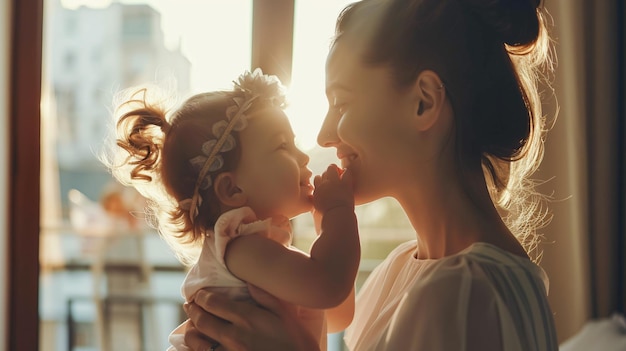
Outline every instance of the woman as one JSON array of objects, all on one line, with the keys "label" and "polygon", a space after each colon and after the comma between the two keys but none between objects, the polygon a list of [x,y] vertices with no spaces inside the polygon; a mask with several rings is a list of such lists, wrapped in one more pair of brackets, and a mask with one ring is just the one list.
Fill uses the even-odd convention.
[{"label": "woman", "polygon": [[[340,16],[326,67],[326,89],[330,108],[317,140],[321,146],[335,147],[344,168],[350,169],[353,177],[356,204],[363,204],[390,195],[399,201],[416,232],[416,240],[398,246],[370,276],[357,297],[354,319],[344,338],[350,350],[558,350],[553,317],[546,298],[548,286],[546,274],[529,256],[536,246],[535,229],[543,221],[540,200],[528,179],[541,161],[544,124],[537,86],[538,69],[549,63],[546,31],[539,0],[364,0],[347,7]],[[292,306],[287,306],[258,291],[257,300],[265,309],[233,303],[216,294],[204,294],[186,308],[195,327],[187,331],[186,340],[198,350],[315,350],[304,323],[296,323]],[[202,335],[211,337],[220,344],[204,343]]]}]

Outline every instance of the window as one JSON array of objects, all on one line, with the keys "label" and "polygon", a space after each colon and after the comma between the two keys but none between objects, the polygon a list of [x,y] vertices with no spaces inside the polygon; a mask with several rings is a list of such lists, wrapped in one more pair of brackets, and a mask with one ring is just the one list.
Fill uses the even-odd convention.
[{"label": "window", "polygon": [[66,20],[65,27],[65,32],[68,37],[72,37],[76,32],[77,25],[76,20],[74,17],[70,16],[68,16]]},{"label": "window", "polygon": [[124,14],[123,19],[122,26],[122,30],[123,36],[125,40],[144,40],[149,39],[152,32],[152,16],[148,13],[134,13],[130,14]]},{"label": "window", "polygon": [[68,71],[73,69],[76,64],[76,57],[74,53],[72,52],[67,52],[64,57],[64,63],[65,67]]},{"label": "window", "polygon": [[[250,0],[192,1],[163,2],[158,0],[120,1],[67,0],[46,2],[45,22],[50,26],[45,36],[43,65],[48,67],[43,83],[46,104],[42,104],[41,139],[42,148],[41,175],[42,180],[40,250],[40,350],[155,350],[168,348],[167,336],[183,319],[179,287],[186,272],[161,238],[139,218],[128,216],[128,209],[143,210],[142,198],[134,191],[117,184],[96,157],[108,132],[112,97],[117,90],[146,82],[168,83],[174,81],[182,98],[193,92],[223,87],[250,65],[252,4]],[[92,34],[87,36],[78,35],[86,30]]]},{"label": "window", "polygon": [[[180,285],[185,273],[163,240],[140,219],[111,215],[122,206],[141,212],[143,204],[135,192],[117,185],[95,157],[107,135],[112,96],[119,89],[146,82],[164,83],[175,81],[181,98],[197,92],[231,87],[232,80],[251,65],[253,0],[176,1],[140,0],[66,0],[49,2],[44,15],[52,26],[63,22],[56,18],[71,18],[76,28],[71,39],[67,30],[51,30],[44,45],[44,63],[49,69],[43,83],[47,101],[42,110],[42,163],[40,313],[40,351],[64,350],[74,346],[83,350],[107,349],[166,349],[168,333],[182,320]],[[295,2],[292,71],[289,89],[290,105],[288,112],[300,147],[311,155],[310,168],[319,175],[330,162],[337,162],[334,149],[320,149],[315,140],[328,106],[324,93],[324,65],[338,12],[352,0],[300,0]],[[383,200],[357,208],[361,226],[363,257],[358,285],[397,243],[415,237],[403,213],[392,199]],[[296,245],[307,251],[315,236],[310,216],[304,215],[295,219]],[[81,37],[79,24],[98,29],[97,35]],[[341,341],[339,336],[329,339],[329,350],[341,350]],[[55,57],[65,58],[61,65],[48,65]]]}]

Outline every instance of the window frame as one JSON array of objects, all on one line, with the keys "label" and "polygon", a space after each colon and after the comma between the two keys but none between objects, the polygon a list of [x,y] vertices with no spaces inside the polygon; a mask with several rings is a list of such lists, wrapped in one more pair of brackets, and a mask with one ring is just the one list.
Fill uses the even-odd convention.
[{"label": "window frame", "polygon": [[[44,0],[11,0],[11,50],[9,68],[9,110],[8,123],[10,131],[8,179],[8,225],[7,229],[8,253],[7,315],[5,321],[7,328],[6,350],[39,350],[39,305],[38,300],[39,286],[40,184],[40,114],[42,71],[42,39],[44,8]],[[276,75],[285,82],[289,82],[291,77],[293,38],[294,0],[253,0],[253,30],[251,67],[260,67],[267,73]]]},{"label": "window frame", "polygon": [[7,350],[35,350],[39,349],[38,290],[39,268],[40,158],[40,115],[42,58],[43,0],[13,0],[11,4],[11,51],[9,63],[9,136],[8,203],[8,226],[7,230],[8,250],[8,277],[7,292],[8,300],[6,324],[8,331],[5,346]]}]

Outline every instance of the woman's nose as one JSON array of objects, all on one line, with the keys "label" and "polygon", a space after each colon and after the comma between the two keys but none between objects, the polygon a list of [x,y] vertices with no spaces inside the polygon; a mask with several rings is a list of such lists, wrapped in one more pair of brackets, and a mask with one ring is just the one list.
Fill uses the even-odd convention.
[{"label": "woman's nose", "polygon": [[332,147],[338,143],[337,130],[337,122],[330,112],[326,116],[317,137],[317,141],[320,146],[325,147]]}]

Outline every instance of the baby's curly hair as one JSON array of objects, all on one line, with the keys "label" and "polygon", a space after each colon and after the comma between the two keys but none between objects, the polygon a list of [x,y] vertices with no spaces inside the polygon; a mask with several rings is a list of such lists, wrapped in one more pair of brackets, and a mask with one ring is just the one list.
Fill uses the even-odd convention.
[{"label": "baby's curly hair", "polygon": [[[183,264],[192,264],[197,258],[204,234],[213,227],[223,209],[212,188],[197,189],[196,185],[200,169],[190,161],[203,153],[203,144],[215,137],[214,125],[221,121],[228,121],[227,110],[240,101],[250,98],[251,94],[262,95],[266,99],[256,99],[248,110],[250,114],[267,106],[268,102],[277,107],[284,108],[284,89],[276,77],[263,75],[259,69],[252,73],[246,72],[240,77],[233,90],[208,92],[197,94],[184,101],[177,109],[171,110],[172,103],[166,92],[158,86],[144,86],[129,88],[118,93],[115,104],[113,141],[102,155],[101,160],[121,184],[135,187],[148,201],[146,213],[151,226],[155,227],[174,251]],[[213,177],[222,172],[231,171],[237,167],[241,153],[238,131],[234,130],[229,133],[235,142],[233,149],[218,152],[223,162],[220,168],[211,172],[205,177]],[[197,207],[198,214],[193,216],[188,207],[180,205],[186,200],[192,198],[196,189],[202,200]]]}]

